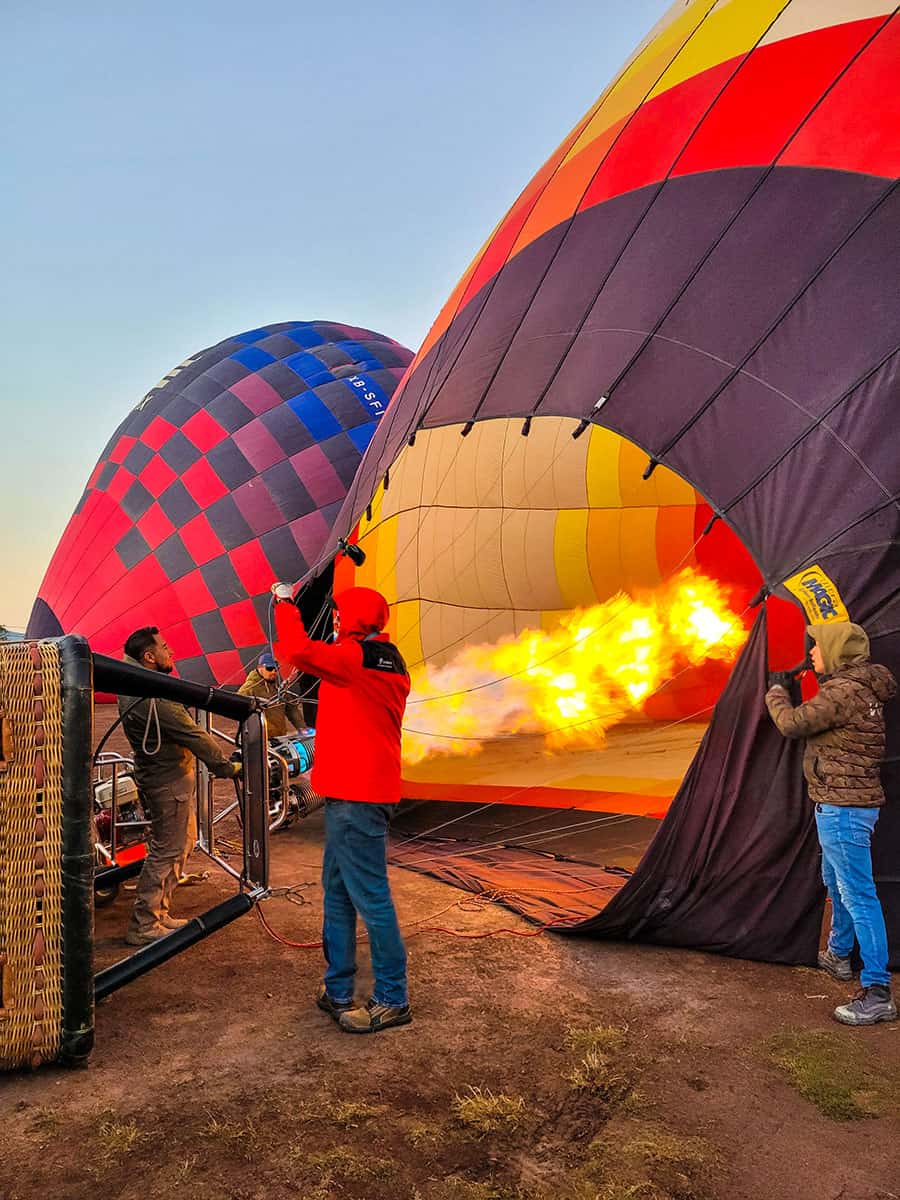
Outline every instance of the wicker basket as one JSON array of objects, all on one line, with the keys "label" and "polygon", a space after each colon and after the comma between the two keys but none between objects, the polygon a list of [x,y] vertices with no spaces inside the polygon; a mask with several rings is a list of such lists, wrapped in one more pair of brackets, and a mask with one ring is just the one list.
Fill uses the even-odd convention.
[{"label": "wicker basket", "polygon": [[92,727],[91,657],[85,640],[69,636],[55,641],[0,643],[0,1070],[57,1061],[80,1062],[88,1056],[93,1042],[93,856],[90,758]]}]

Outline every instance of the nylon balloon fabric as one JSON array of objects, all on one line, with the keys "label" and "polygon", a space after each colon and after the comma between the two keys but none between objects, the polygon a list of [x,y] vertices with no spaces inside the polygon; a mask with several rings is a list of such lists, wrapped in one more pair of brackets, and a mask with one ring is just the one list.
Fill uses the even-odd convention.
[{"label": "nylon balloon fabric", "polygon": [[[758,594],[767,598],[766,647],[770,667],[786,668],[802,656],[802,612],[784,581],[817,565],[872,639],[873,657],[900,672],[900,461],[895,448],[896,396],[900,387],[900,96],[894,82],[900,51],[900,15],[879,0],[682,0],[671,9],[519,196],[475,258],[434,323],[367,452],[334,528],[335,537],[353,532],[368,554],[365,583],[383,590],[393,605],[394,633],[409,663],[452,667],[461,648],[553,628],[564,612],[663,584],[686,565],[732,591],[742,612]],[[651,719],[685,723],[641,741],[636,726],[611,730],[603,761],[551,760],[512,735],[451,764],[438,758],[410,772],[408,790],[415,799],[584,807],[659,817],[690,788],[691,805],[709,805],[724,771],[738,801],[757,789],[757,763],[775,764],[769,739],[758,739],[736,767],[712,709],[723,686],[690,674],[660,690]],[[784,941],[748,936],[736,907],[716,925],[717,889],[703,887],[658,934],[668,940],[809,961],[814,951],[808,922],[793,922]],[[895,957],[900,947],[899,819],[896,802],[882,814],[872,852]],[[756,860],[772,893],[794,882],[773,802],[770,840]],[[729,685],[729,712],[756,723],[759,673],[740,669]],[[900,713],[888,708],[887,794],[900,794]],[[793,785],[780,767],[773,780],[793,823]],[[718,870],[737,873],[736,848],[724,841]],[[758,632],[744,654],[760,654]]]},{"label": "nylon balloon fabric", "polygon": [[147,393],[114,433],[100,457],[49,566],[28,624],[28,637],[74,632],[87,636],[94,651],[120,656],[126,636],[141,625],[158,625],[174,651],[182,677],[209,684],[236,682],[265,644],[270,585],[275,579],[297,580],[315,564],[369,442],[412,355],[397,342],[368,330],[325,321],[279,323],[241,333],[187,359]]}]

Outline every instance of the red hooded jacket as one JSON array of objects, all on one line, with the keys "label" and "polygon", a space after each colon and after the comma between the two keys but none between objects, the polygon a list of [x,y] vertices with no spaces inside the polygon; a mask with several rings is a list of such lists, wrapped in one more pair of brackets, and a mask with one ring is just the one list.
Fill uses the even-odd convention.
[{"label": "red hooded jacket", "polygon": [[339,636],[333,644],[309,639],[296,606],[280,602],[274,607],[278,640],[274,649],[280,664],[289,664],[320,678],[315,754],[310,783],[322,797],[377,803],[398,803],[401,789],[401,729],[410,683],[404,659],[382,631],[389,618],[389,607],[380,592],[357,586],[334,597],[340,620]]}]

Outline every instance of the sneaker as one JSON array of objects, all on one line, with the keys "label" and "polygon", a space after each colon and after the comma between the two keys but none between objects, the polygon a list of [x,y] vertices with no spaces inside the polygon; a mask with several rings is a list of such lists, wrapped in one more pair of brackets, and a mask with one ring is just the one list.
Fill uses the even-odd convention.
[{"label": "sneaker", "polygon": [[316,1000],[316,1004],[318,1008],[332,1017],[335,1021],[339,1020],[341,1014],[351,1011],[354,1007],[354,1003],[352,999],[347,1001],[337,1001],[328,995],[326,987],[323,983],[319,989]]},{"label": "sneaker", "polygon": [[189,919],[182,919],[173,917],[166,913],[161,918],[159,923],[168,931],[184,928],[189,923]]},{"label": "sneaker", "polygon": [[897,1019],[898,1013],[889,987],[885,985],[871,985],[860,990],[852,1001],[835,1009],[833,1015],[838,1022],[849,1025],[868,1025]]},{"label": "sneaker", "polygon": [[161,922],[143,929],[139,929],[131,927],[127,930],[125,937],[126,944],[133,946],[142,946],[150,944],[167,935],[170,931]]},{"label": "sneaker", "polygon": [[850,957],[844,958],[835,954],[829,947],[818,953],[818,967],[839,981],[849,981],[853,978],[853,974]]},{"label": "sneaker", "polygon": [[368,1001],[364,1007],[352,1009],[343,1013],[338,1020],[340,1028],[345,1032],[359,1034],[373,1033],[391,1027],[409,1024],[412,1019],[409,1004],[399,1007],[377,1004],[373,998]]}]

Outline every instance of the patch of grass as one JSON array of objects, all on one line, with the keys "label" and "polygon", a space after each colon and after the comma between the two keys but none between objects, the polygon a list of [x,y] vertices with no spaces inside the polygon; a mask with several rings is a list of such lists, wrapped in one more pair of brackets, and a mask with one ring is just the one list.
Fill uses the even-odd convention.
[{"label": "patch of grass", "polygon": [[856,1120],[879,1116],[898,1103],[898,1088],[894,1081],[866,1063],[863,1050],[845,1033],[817,1031],[787,1031],[771,1037],[766,1044],[766,1055],[786,1076],[791,1085],[807,1100],[815,1105],[823,1115],[833,1120]]},{"label": "patch of grass", "polygon": [[651,1176],[651,1183],[664,1186],[676,1196],[683,1193],[685,1200],[698,1193],[698,1187],[705,1188],[712,1168],[718,1161],[715,1151],[705,1139],[696,1136],[686,1137],[676,1135],[666,1130],[648,1127],[642,1134],[626,1143],[623,1149],[624,1156],[639,1160]]},{"label": "patch of grass", "polygon": [[478,1087],[470,1087],[465,1095],[455,1094],[450,1107],[456,1121],[480,1138],[490,1133],[514,1132],[524,1119],[526,1108],[523,1097],[497,1093]]},{"label": "patch of grass", "polygon": [[594,1161],[588,1165],[586,1175],[599,1183],[594,1200],[708,1200],[719,1159],[713,1147],[701,1137],[677,1135],[662,1127],[645,1125],[630,1137],[592,1143]]},{"label": "patch of grass", "polygon": [[617,1106],[623,1102],[631,1091],[632,1077],[615,1063],[604,1053],[596,1049],[590,1049],[566,1077],[574,1090],[590,1093],[611,1107]]},{"label": "patch of grass", "polygon": [[326,1122],[330,1125],[337,1124],[345,1128],[353,1128],[388,1111],[386,1105],[374,1105],[355,1101],[337,1100],[327,1093],[313,1098],[286,1093],[281,1088],[263,1091],[258,1108],[261,1113],[269,1115],[273,1112],[288,1119],[294,1124],[309,1122]]},{"label": "patch of grass", "polygon": [[33,1131],[47,1134],[56,1133],[61,1127],[63,1123],[62,1114],[56,1109],[45,1106],[40,1106],[35,1108],[30,1115]]},{"label": "patch of grass", "polygon": [[210,1139],[223,1141],[241,1140],[248,1138],[255,1141],[255,1131],[249,1122],[220,1117],[213,1113],[208,1113],[209,1120],[202,1130],[202,1134]]},{"label": "patch of grass", "polygon": [[656,1106],[656,1102],[646,1093],[636,1088],[632,1088],[621,1102],[620,1111],[630,1116],[646,1115]]},{"label": "patch of grass", "polygon": [[407,1141],[416,1151],[423,1153],[435,1150],[441,1139],[443,1131],[440,1125],[428,1122],[419,1121],[411,1124],[406,1131],[405,1136]]},{"label": "patch of grass", "polygon": [[333,1121],[345,1128],[355,1128],[367,1121],[381,1115],[386,1111],[386,1107],[351,1101],[342,1101],[333,1105],[330,1110],[330,1116]]},{"label": "patch of grass", "polygon": [[177,1184],[185,1184],[190,1180],[195,1170],[199,1163],[199,1156],[196,1154],[189,1154],[178,1166],[175,1172],[175,1176]]},{"label": "patch of grass", "polygon": [[660,1192],[653,1184],[643,1183],[629,1185],[612,1182],[601,1186],[600,1190],[593,1193],[591,1200],[670,1200],[669,1194]]},{"label": "patch of grass", "polygon": [[200,1131],[200,1135],[208,1139],[214,1144],[223,1144],[245,1161],[254,1161],[269,1138],[261,1137],[261,1129],[265,1129],[270,1138],[272,1129],[263,1119],[258,1125],[252,1119],[240,1120],[220,1116],[208,1111],[208,1122]]},{"label": "patch of grass", "polygon": [[140,1129],[134,1120],[121,1121],[109,1118],[101,1121],[97,1129],[97,1136],[100,1143],[100,1154],[108,1160],[122,1158],[147,1138],[148,1134]]},{"label": "patch of grass", "polygon": [[425,1193],[417,1192],[413,1200],[526,1200],[526,1194],[519,1189],[493,1181],[471,1181],[457,1175],[450,1175],[445,1179],[430,1186]]},{"label": "patch of grass", "polygon": [[323,1151],[309,1152],[297,1145],[289,1148],[289,1156],[296,1167],[313,1171],[318,1177],[320,1187],[329,1188],[335,1180],[356,1181],[388,1180],[395,1174],[395,1166],[391,1161],[368,1155],[363,1156],[348,1147],[339,1146]]},{"label": "patch of grass", "polygon": [[585,1028],[569,1027],[566,1031],[564,1041],[565,1048],[573,1053],[584,1056],[593,1051],[607,1054],[619,1049],[624,1045],[626,1030],[615,1026],[594,1025]]}]

